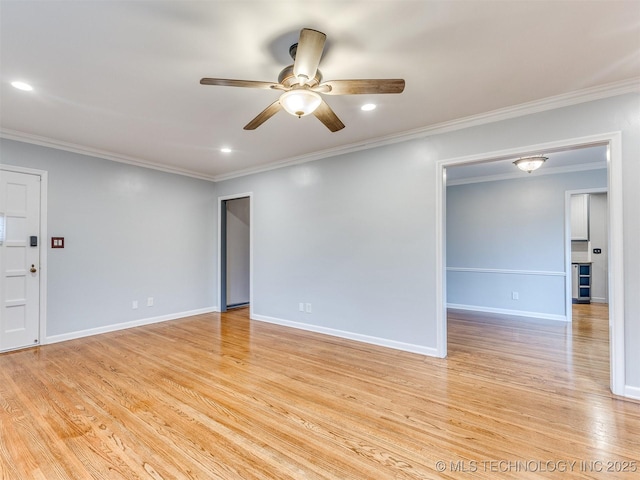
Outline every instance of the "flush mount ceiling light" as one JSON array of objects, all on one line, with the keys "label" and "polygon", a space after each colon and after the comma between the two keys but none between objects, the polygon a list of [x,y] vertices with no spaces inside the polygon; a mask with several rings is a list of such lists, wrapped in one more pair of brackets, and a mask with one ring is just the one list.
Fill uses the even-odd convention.
[{"label": "flush mount ceiling light", "polygon": [[19,81],[15,81],[11,83],[11,84],[14,88],[25,91],[32,91],[33,87],[30,85],[24,82]]},{"label": "flush mount ceiling light", "polygon": [[513,162],[520,170],[530,173],[538,168],[549,158],[542,155],[536,155],[538,156],[523,157]]},{"label": "flush mount ceiling light", "polygon": [[375,109],[376,109],[376,105],[371,103],[369,103],[361,106],[361,110],[364,111],[371,111]]},{"label": "flush mount ceiling light", "polygon": [[318,108],[322,101],[322,100],[319,94],[305,88],[297,88],[286,92],[281,95],[279,101],[283,108],[292,115],[299,117],[305,116],[314,112]]}]

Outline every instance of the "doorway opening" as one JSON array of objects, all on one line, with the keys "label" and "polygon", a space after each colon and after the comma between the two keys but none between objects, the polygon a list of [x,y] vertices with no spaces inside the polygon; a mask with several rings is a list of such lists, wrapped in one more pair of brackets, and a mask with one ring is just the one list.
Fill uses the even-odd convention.
[{"label": "doorway opening", "polygon": [[[609,221],[608,267],[609,271],[608,287],[609,301],[608,308],[609,328],[610,390],[617,395],[624,395],[625,385],[624,376],[625,366],[624,343],[624,309],[622,230],[622,218],[621,133],[612,133],[553,142],[465,157],[441,160],[436,163],[436,210],[438,217],[439,234],[436,242],[438,276],[436,318],[438,330],[437,350],[440,357],[447,356],[447,312],[446,213],[446,193],[447,181],[446,172],[448,167],[509,159],[536,154],[540,152],[550,153],[594,146],[605,146],[607,153],[606,161],[608,202],[607,210]],[[565,272],[557,272],[565,283],[570,283],[571,271],[570,255],[566,262]]]},{"label": "doorway opening", "polygon": [[219,286],[218,297],[219,312],[224,312],[230,309],[251,306],[252,292],[252,216],[251,193],[219,197],[219,221],[218,282]]},{"label": "doorway opening", "polygon": [[609,278],[608,257],[609,251],[608,242],[609,238],[608,197],[606,188],[588,188],[577,190],[570,190],[565,193],[565,224],[568,230],[565,236],[565,253],[567,276],[566,289],[566,301],[567,321],[572,321],[573,311],[572,304],[610,303],[608,290]]}]

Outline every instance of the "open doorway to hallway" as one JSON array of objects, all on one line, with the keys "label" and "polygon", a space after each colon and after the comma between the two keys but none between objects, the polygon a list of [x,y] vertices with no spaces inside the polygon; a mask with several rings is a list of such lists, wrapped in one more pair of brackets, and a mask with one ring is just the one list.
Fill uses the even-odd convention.
[{"label": "open doorway to hallway", "polygon": [[246,195],[220,198],[219,219],[219,286],[219,310],[223,312],[231,308],[246,307],[250,305],[251,297],[251,195]]}]

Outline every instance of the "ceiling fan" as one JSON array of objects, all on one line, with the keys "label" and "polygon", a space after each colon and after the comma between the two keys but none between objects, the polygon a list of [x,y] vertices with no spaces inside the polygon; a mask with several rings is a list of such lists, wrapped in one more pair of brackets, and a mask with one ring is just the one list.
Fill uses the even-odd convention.
[{"label": "ceiling fan", "polygon": [[326,37],[324,33],[304,27],[300,32],[299,41],[288,50],[295,63],[286,67],[280,72],[277,83],[270,82],[213,78],[202,78],[199,84],[208,85],[229,86],[278,90],[283,92],[279,98],[260,113],[243,128],[247,130],[254,130],[282,109],[293,115],[300,117],[312,114],[317,118],[333,133],[346,127],[320,95],[383,94],[402,93],[405,86],[404,79],[367,79],[322,81],[322,75],[318,67],[323,51]]}]

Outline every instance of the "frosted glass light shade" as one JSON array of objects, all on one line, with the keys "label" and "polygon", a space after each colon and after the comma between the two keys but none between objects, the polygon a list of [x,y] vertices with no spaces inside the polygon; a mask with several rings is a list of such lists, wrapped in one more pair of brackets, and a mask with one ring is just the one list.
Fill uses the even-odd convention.
[{"label": "frosted glass light shade", "polygon": [[319,94],[310,90],[304,89],[294,89],[282,94],[279,100],[283,108],[292,115],[300,117],[310,114],[319,106],[322,100]]},{"label": "frosted glass light shade", "polygon": [[530,173],[535,170],[539,168],[548,158],[541,155],[537,156],[527,157],[521,158],[513,162],[520,170]]}]

